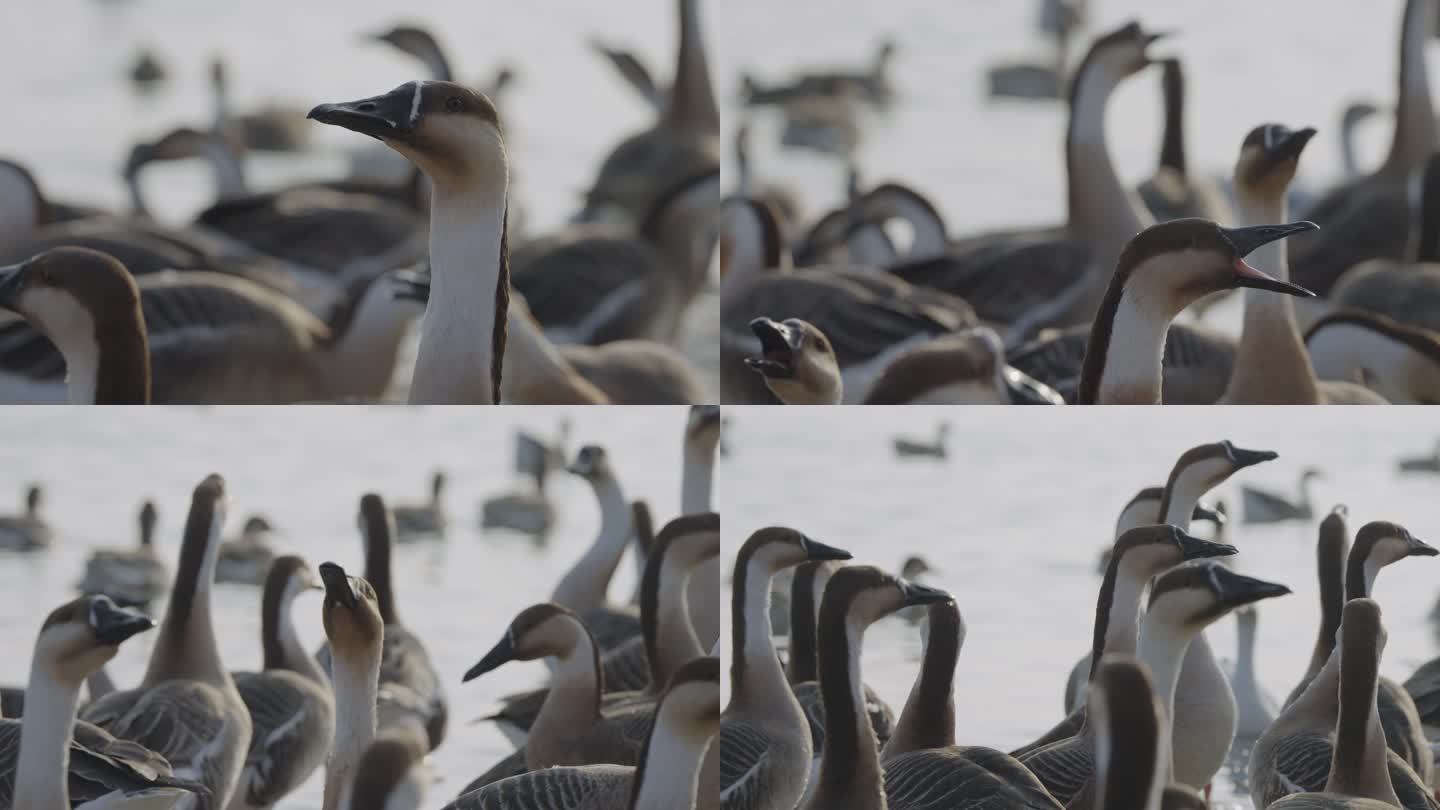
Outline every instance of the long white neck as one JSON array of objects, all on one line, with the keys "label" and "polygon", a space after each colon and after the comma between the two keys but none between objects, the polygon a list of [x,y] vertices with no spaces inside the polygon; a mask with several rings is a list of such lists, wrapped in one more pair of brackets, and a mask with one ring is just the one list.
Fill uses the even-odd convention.
[{"label": "long white neck", "polygon": [[1310,334],[1305,346],[1316,376],[1321,379],[1356,381],[1362,368],[1374,376],[1369,382],[1380,393],[1398,404],[1422,404],[1440,396],[1440,376],[1436,370],[1436,361],[1398,340],[1392,339],[1377,331],[1357,324],[1342,322],[1333,322]]},{"label": "long white neck", "polygon": [[[1192,640],[1192,635],[1180,630],[1164,620],[1154,619],[1147,616],[1140,629],[1138,656],[1149,666],[1164,713],[1161,732],[1164,738],[1170,739],[1175,707],[1175,696],[1185,653]],[[1164,783],[1168,784],[1174,781],[1173,751],[1167,751],[1163,764]]]},{"label": "long white neck", "polygon": [[[688,587],[689,617],[702,644],[709,644],[719,637],[721,604],[719,587],[720,575],[718,559],[712,559],[702,564],[692,572]],[[694,442],[687,440],[685,444],[681,488],[681,508],[683,515],[712,511],[712,497],[716,444],[707,442],[702,446],[696,446]]]},{"label": "long white neck", "polygon": [[1118,571],[1107,624],[1104,645],[1104,654],[1135,654],[1141,615],[1141,603],[1148,580],[1132,572],[1123,562]]},{"label": "long white neck", "polygon": [[378,649],[371,664],[360,666],[346,655],[332,654],[332,681],[335,699],[335,731],[324,784],[323,810],[338,810],[342,795],[353,780],[354,773],[361,757],[375,735],[377,716],[376,706],[380,658]]},{"label": "long white neck", "polygon": [[631,533],[630,509],[618,482],[613,476],[605,475],[593,481],[593,487],[601,509],[601,524],[599,533],[589,549],[562,578],[554,590],[551,600],[579,613],[603,605],[611,578],[622,557]]},{"label": "long white neck", "polygon": [[[659,668],[663,681],[667,682],[677,668],[690,660],[706,654],[691,624],[687,595],[690,572],[686,562],[676,559],[672,553],[662,562],[657,607],[656,644]],[[664,687],[659,684],[651,684],[656,690]]]},{"label": "long white neck", "polygon": [[434,194],[431,208],[430,247],[432,271],[431,294],[424,318],[409,398],[410,404],[495,404],[497,392],[492,391],[493,335],[497,317],[496,292],[500,277],[500,257],[506,207],[504,189],[497,192],[477,192],[456,196]]},{"label": "long white neck", "polygon": [[750,559],[747,566],[743,598],[744,636],[741,642],[744,663],[743,680],[732,684],[732,705],[738,701],[749,701],[751,705],[765,706],[768,698],[778,696],[794,704],[794,698],[776,653],[772,639],[773,631],[770,614],[770,582],[775,572],[770,563],[761,552]]},{"label": "long white neck", "polygon": [[1397,102],[1395,128],[1390,151],[1381,170],[1403,179],[1424,162],[1435,148],[1436,134],[1435,115],[1431,98],[1425,55],[1426,44],[1436,29],[1435,0],[1410,0],[1406,4],[1402,26],[1399,59],[1399,97]]},{"label": "long white neck", "polygon": [[1170,315],[1154,304],[1141,283],[1133,277],[1123,293],[1115,314],[1098,393],[1098,403],[1103,404],[1160,404],[1162,390],[1162,365],[1165,341],[1170,323]]},{"label": "long white neck", "polygon": [[716,444],[707,442],[704,446],[697,446],[694,441],[687,440],[685,444],[681,486],[681,512],[686,515],[712,511],[712,501],[713,477],[716,453]]},{"label": "long white neck", "polygon": [[18,810],[40,810],[69,807],[68,782],[69,748],[78,700],[78,685],[71,687],[65,685],[44,669],[44,664],[36,660],[33,664],[25,696],[25,717],[21,727],[20,749],[16,771],[12,806]]},{"label": "long white neck", "polygon": [[321,685],[328,683],[328,677],[320,667],[315,657],[305,648],[296,630],[293,618],[293,597],[281,601],[278,628],[278,641],[284,660],[285,668],[304,676]]},{"label": "long white neck", "polygon": [[335,399],[354,397],[372,399],[381,397],[388,387],[396,367],[401,344],[411,322],[424,312],[412,303],[393,299],[385,279],[378,279],[367,287],[344,334],[328,353],[329,362],[323,368],[327,389]]},{"label": "long white neck", "polygon": [[1256,623],[1254,617],[1248,615],[1239,617],[1237,632],[1237,653],[1235,663],[1235,678],[1237,682],[1248,683],[1253,685],[1255,681],[1255,649]]},{"label": "long white neck", "polygon": [[678,732],[673,726],[677,723],[666,717],[667,711],[662,707],[648,745],[643,778],[636,788],[631,810],[670,810],[695,807],[700,765],[710,741]]},{"label": "long white neck", "polygon": [[69,404],[95,404],[97,391],[100,356],[103,350],[91,333],[86,334],[66,335],[54,335],[55,340],[65,362],[68,398]]},{"label": "long white neck", "polygon": [[570,763],[562,759],[564,755],[560,749],[565,743],[583,733],[597,717],[600,691],[599,674],[596,669],[597,661],[593,639],[576,623],[576,642],[566,654],[551,657],[552,675],[547,696],[532,725],[525,751],[526,764],[531,770]]}]

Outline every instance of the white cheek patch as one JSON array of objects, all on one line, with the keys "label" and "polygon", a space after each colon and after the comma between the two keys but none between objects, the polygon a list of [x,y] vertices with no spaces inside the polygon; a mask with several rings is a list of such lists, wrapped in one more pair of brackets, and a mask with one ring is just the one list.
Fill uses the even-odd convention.
[{"label": "white cheek patch", "polygon": [[420,110],[423,96],[424,82],[417,81],[413,83],[414,88],[411,111],[409,121],[410,126],[413,128],[420,118]]},{"label": "white cheek patch", "polygon": [[28,319],[63,349],[66,343],[72,343],[77,340],[94,340],[94,320],[86,308],[71,294],[54,288],[42,287],[32,287],[23,292],[18,302],[18,308]]}]

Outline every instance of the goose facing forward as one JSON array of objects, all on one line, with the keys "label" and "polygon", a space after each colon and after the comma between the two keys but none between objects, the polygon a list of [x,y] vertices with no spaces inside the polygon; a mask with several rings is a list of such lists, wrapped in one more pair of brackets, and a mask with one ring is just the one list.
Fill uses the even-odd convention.
[{"label": "goose facing forward", "polygon": [[349,576],[341,566],[327,561],[318,567],[325,592],[322,608],[322,622],[327,639],[326,648],[331,654],[330,671],[336,714],[334,741],[327,763],[322,805],[323,810],[339,810],[344,789],[351,784],[364,752],[376,733],[378,681],[381,668],[385,630],[379,595],[365,579]]},{"label": "goose facing forward", "polygon": [[23,514],[0,516],[0,549],[29,551],[48,547],[54,533],[39,511],[43,498],[43,491],[39,485],[32,485],[27,488],[25,495],[25,510]]}]

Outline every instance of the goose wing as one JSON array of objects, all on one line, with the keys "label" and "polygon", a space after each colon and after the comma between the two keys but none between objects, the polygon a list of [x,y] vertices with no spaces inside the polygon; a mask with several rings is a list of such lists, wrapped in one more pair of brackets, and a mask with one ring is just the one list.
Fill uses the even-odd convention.
[{"label": "goose wing", "polygon": [[1048,745],[1060,741],[1077,736],[1083,727],[1087,713],[1085,704],[1081,704],[1077,709],[1073,711],[1038,739],[1009,753],[1012,757],[1020,758]]},{"label": "goose wing", "polygon": [[1327,733],[1298,733],[1280,740],[1266,758],[1257,758],[1251,770],[1251,794],[1257,806],[1264,807],[1291,793],[1322,791],[1328,777],[1333,750],[1332,736]]},{"label": "goose wing", "polygon": [[[823,751],[825,736],[825,713],[818,682],[808,681],[793,686],[792,690],[805,715],[811,731],[813,752]],[[895,719],[894,713],[890,706],[867,685],[864,688],[866,711],[877,739],[878,745],[882,748],[892,735]]]},{"label": "goose wing", "polygon": [[[116,739],[102,730],[81,721],[75,725],[75,737],[69,748],[68,788],[71,808],[116,795],[131,796],[151,791],[166,790],[173,796],[184,790],[199,797],[198,807],[208,807],[210,795],[202,786],[174,778],[165,759],[141,746]],[[0,720],[0,807],[12,807],[22,724],[17,720]]]},{"label": "goose wing", "polygon": [[643,638],[633,637],[602,655],[603,682],[606,693],[643,690],[650,686],[650,665]]},{"label": "goose wing", "polygon": [[244,771],[236,791],[253,807],[269,807],[300,785],[325,760],[333,733],[334,709],[329,690],[296,673],[276,671],[256,673],[234,673],[236,686],[251,716],[252,736]]},{"label": "goose wing", "polygon": [[612,765],[593,765],[580,767],[559,767],[531,772],[505,779],[477,790],[467,792],[445,807],[444,810],[589,810],[593,808],[620,807],[629,798],[634,772],[634,768]]},{"label": "goose wing", "polygon": [[1424,725],[1440,725],[1440,658],[1435,658],[1419,667],[1402,685],[1415,702],[1419,717]]},{"label": "goose wing", "polygon": [[957,807],[976,807],[1033,808],[1037,810],[1057,810],[1062,806],[1037,778],[1016,759],[996,750],[980,747],[953,747],[951,748],[910,752],[886,761],[884,777],[885,792],[891,810],[950,810]]},{"label": "goose wing", "polygon": [[525,760],[525,750],[521,748],[509,754],[472,781],[461,791],[461,798],[488,785],[528,772]]},{"label": "goose wing", "polygon": [[670,274],[658,250],[615,227],[585,226],[532,241],[515,250],[511,257],[512,284],[524,297],[535,317],[553,336],[564,332],[564,341],[596,345],[622,339],[658,337],[657,319],[664,313],[659,299],[669,296]]},{"label": "goose wing", "polygon": [[889,268],[890,273],[910,283],[938,290],[963,299],[973,307],[978,317],[986,322],[1010,324],[1038,304],[1058,297],[1081,279],[1090,257],[1090,248],[1061,228],[999,239],[988,239],[967,250],[962,248],[931,258],[898,264]]},{"label": "goose wing", "polygon": [[1067,803],[1080,792],[1094,772],[1093,749],[1085,738],[1073,737],[1035,750],[1019,760],[1044,786],[1059,801]]},{"label": "goose wing", "polygon": [[642,633],[638,612],[634,609],[609,606],[601,606],[584,611],[580,617],[582,622],[590,631],[601,651],[608,652]]},{"label": "goose wing", "polygon": [[444,691],[428,652],[419,638],[400,625],[392,624],[386,626],[379,681],[383,699],[388,687],[399,685],[413,694],[407,695],[400,690],[390,689],[394,707],[413,709],[427,733],[432,751],[443,740],[448,718],[448,708]]},{"label": "goose wing", "polygon": [[1242,485],[1242,506],[1246,521],[1279,516],[1294,516],[1297,512],[1296,507],[1283,496],[1246,485]]},{"label": "goose wing", "polygon": [[767,733],[744,721],[722,719],[720,734],[720,797],[722,805],[729,810],[746,810],[746,808],[765,807],[765,801],[776,788],[769,749],[771,744]]},{"label": "goose wing", "polygon": [[705,402],[706,393],[702,382],[694,369],[679,352],[668,346],[651,340],[621,340],[594,347],[570,345],[560,347],[561,353],[580,375],[603,391],[614,404],[696,404]]},{"label": "goose wing", "polygon": [[[147,689],[113,693],[90,704],[82,711],[82,717],[118,738],[136,743],[164,757],[178,777],[212,786],[223,783],[227,755],[225,739],[237,737],[247,741],[249,717],[233,717],[224,695],[215,687],[198,681],[170,680]],[[234,728],[243,723],[244,729]]]},{"label": "goose wing", "polygon": [[1391,679],[1382,677],[1379,682],[1377,697],[1378,712],[1388,748],[1403,759],[1423,780],[1428,782],[1433,766],[1433,758],[1423,731],[1416,704],[1407,691]]},{"label": "goose wing", "polygon": [[624,765],[637,765],[646,740],[650,735],[655,719],[655,706],[652,702],[624,706],[602,716],[601,720],[594,725],[584,741],[583,750],[586,764],[597,764],[606,763]]}]

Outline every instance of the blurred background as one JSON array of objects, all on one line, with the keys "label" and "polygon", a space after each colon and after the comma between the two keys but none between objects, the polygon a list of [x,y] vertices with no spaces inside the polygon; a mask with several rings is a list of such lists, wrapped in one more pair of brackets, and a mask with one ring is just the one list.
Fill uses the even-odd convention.
[{"label": "blurred background", "polygon": [[[600,511],[587,483],[557,470],[545,488],[557,518],[546,541],[503,530],[479,528],[481,501],[531,485],[514,474],[517,430],[557,444],[563,422],[570,421],[568,453],[589,442],[604,446],[627,498],[648,500],[659,528],[679,509],[679,474],[687,408],[510,408],[481,411],[471,408],[217,408],[99,409],[78,420],[72,411],[55,408],[7,409],[0,436],[0,515],[21,514],[25,487],[33,483],[43,486],[41,513],[56,534],[48,550],[0,555],[0,644],[14,653],[0,658],[0,686],[24,686],[36,633],[49,611],[74,596],[87,556],[98,547],[133,548],[141,500],[153,497],[159,512],[156,551],[174,575],[190,493],[203,476],[216,471],[226,478],[230,504],[224,536],[238,536],[247,517],[262,514],[275,528],[265,541],[276,554],[299,554],[312,566],[335,560],[357,576],[363,569],[362,541],[356,522],[361,494],[379,492],[390,506],[426,502],[433,470],[448,474],[441,502],[450,524],[443,540],[395,545],[393,561],[397,610],[405,624],[427,645],[450,703],[446,741],[433,753],[437,782],[429,794],[437,807],[514,748],[491,724],[469,725],[470,720],[493,711],[500,696],[543,684],[546,671],[542,662],[512,664],[465,685],[459,677],[500,639],[517,611],[548,598],[555,582],[595,539]],[[216,586],[215,624],[224,662],[232,671],[260,668],[260,587],[223,583]],[[126,643],[109,669],[120,688],[132,686],[142,677],[154,639],[153,632]],[[319,592],[299,595],[293,612],[297,631],[307,649],[324,641]],[[319,771],[284,803],[299,808],[320,808],[323,776]],[[618,568],[613,593],[629,593],[636,576],[628,556]],[[148,609],[158,619],[166,608],[163,599]]]},{"label": "blurred background", "polygon": [[[722,564],[728,576],[740,545],[757,528],[782,524],[854,553],[855,561],[898,573],[905,558],[920,555],[932,570],[917,580],[952,592],[968,628],[956,675],[957,744],[1010,749],[1039,737],[1062,717],[1064,687],[1072,666],[1089,647],[1100,577],[1098,555],[1111,541],[1118,512],[1141,487],[1162,485],[1179,454],[1196,445],[1229,438],[1237,447],[1277,451],[1279,459],[1241,471],[1203,500],[1225,503],[1231,518],[1223,540],[1239,547],[1234,566],[1244,573],[1287,584],[1295,593],[1259,605],[1256,667],[1261,688],[1282,701],[1306,668],[1319,624],[1315,562],[1316,526],[1335,504],[1348,504],[1351,532],[1371,520],[1393,520],[1428,542],[1440,537],[1440,519],[1433,510],[1440,474],[1398,472],[1402,457],[1435,458],[1436,421],[1424,410],[1349,410],[1342,430],[1329,409],[1183,409],[1179,411],[1112,409],[1077,411],[985,409],[983,419],[968,420],[945,408],[788,409],[726,408],[730,454],[722,470]],[[1374,588],[1390,635],[1380,671],[1399,682],[1440,651],[1440,640],[1428,615],[1440,589],[1440,560],[1416,557],[1386,568]],[[864,637],[863,680],[899,712],[919,670],[919,627],[891,617],[874,625]],[[1258,525],[1241,521],[1240,488],[1252,485],[1299,503],[1301,470],[1314,466],[1323,473],[1308,489],[1313,519]],[[1235,791],[1235,777],[1244,778],[1248,748],[1217,774],[1213,807],[1250,807],[1248,790]],[[1231,662],[1236,656],[1235,620],[1227,616],[1206,632],[1217,657]],[[898,456],[894,444],[899,441],[944,454]],[[1196,523],[1194,533],[1210,537],[1210,525]]]}]

